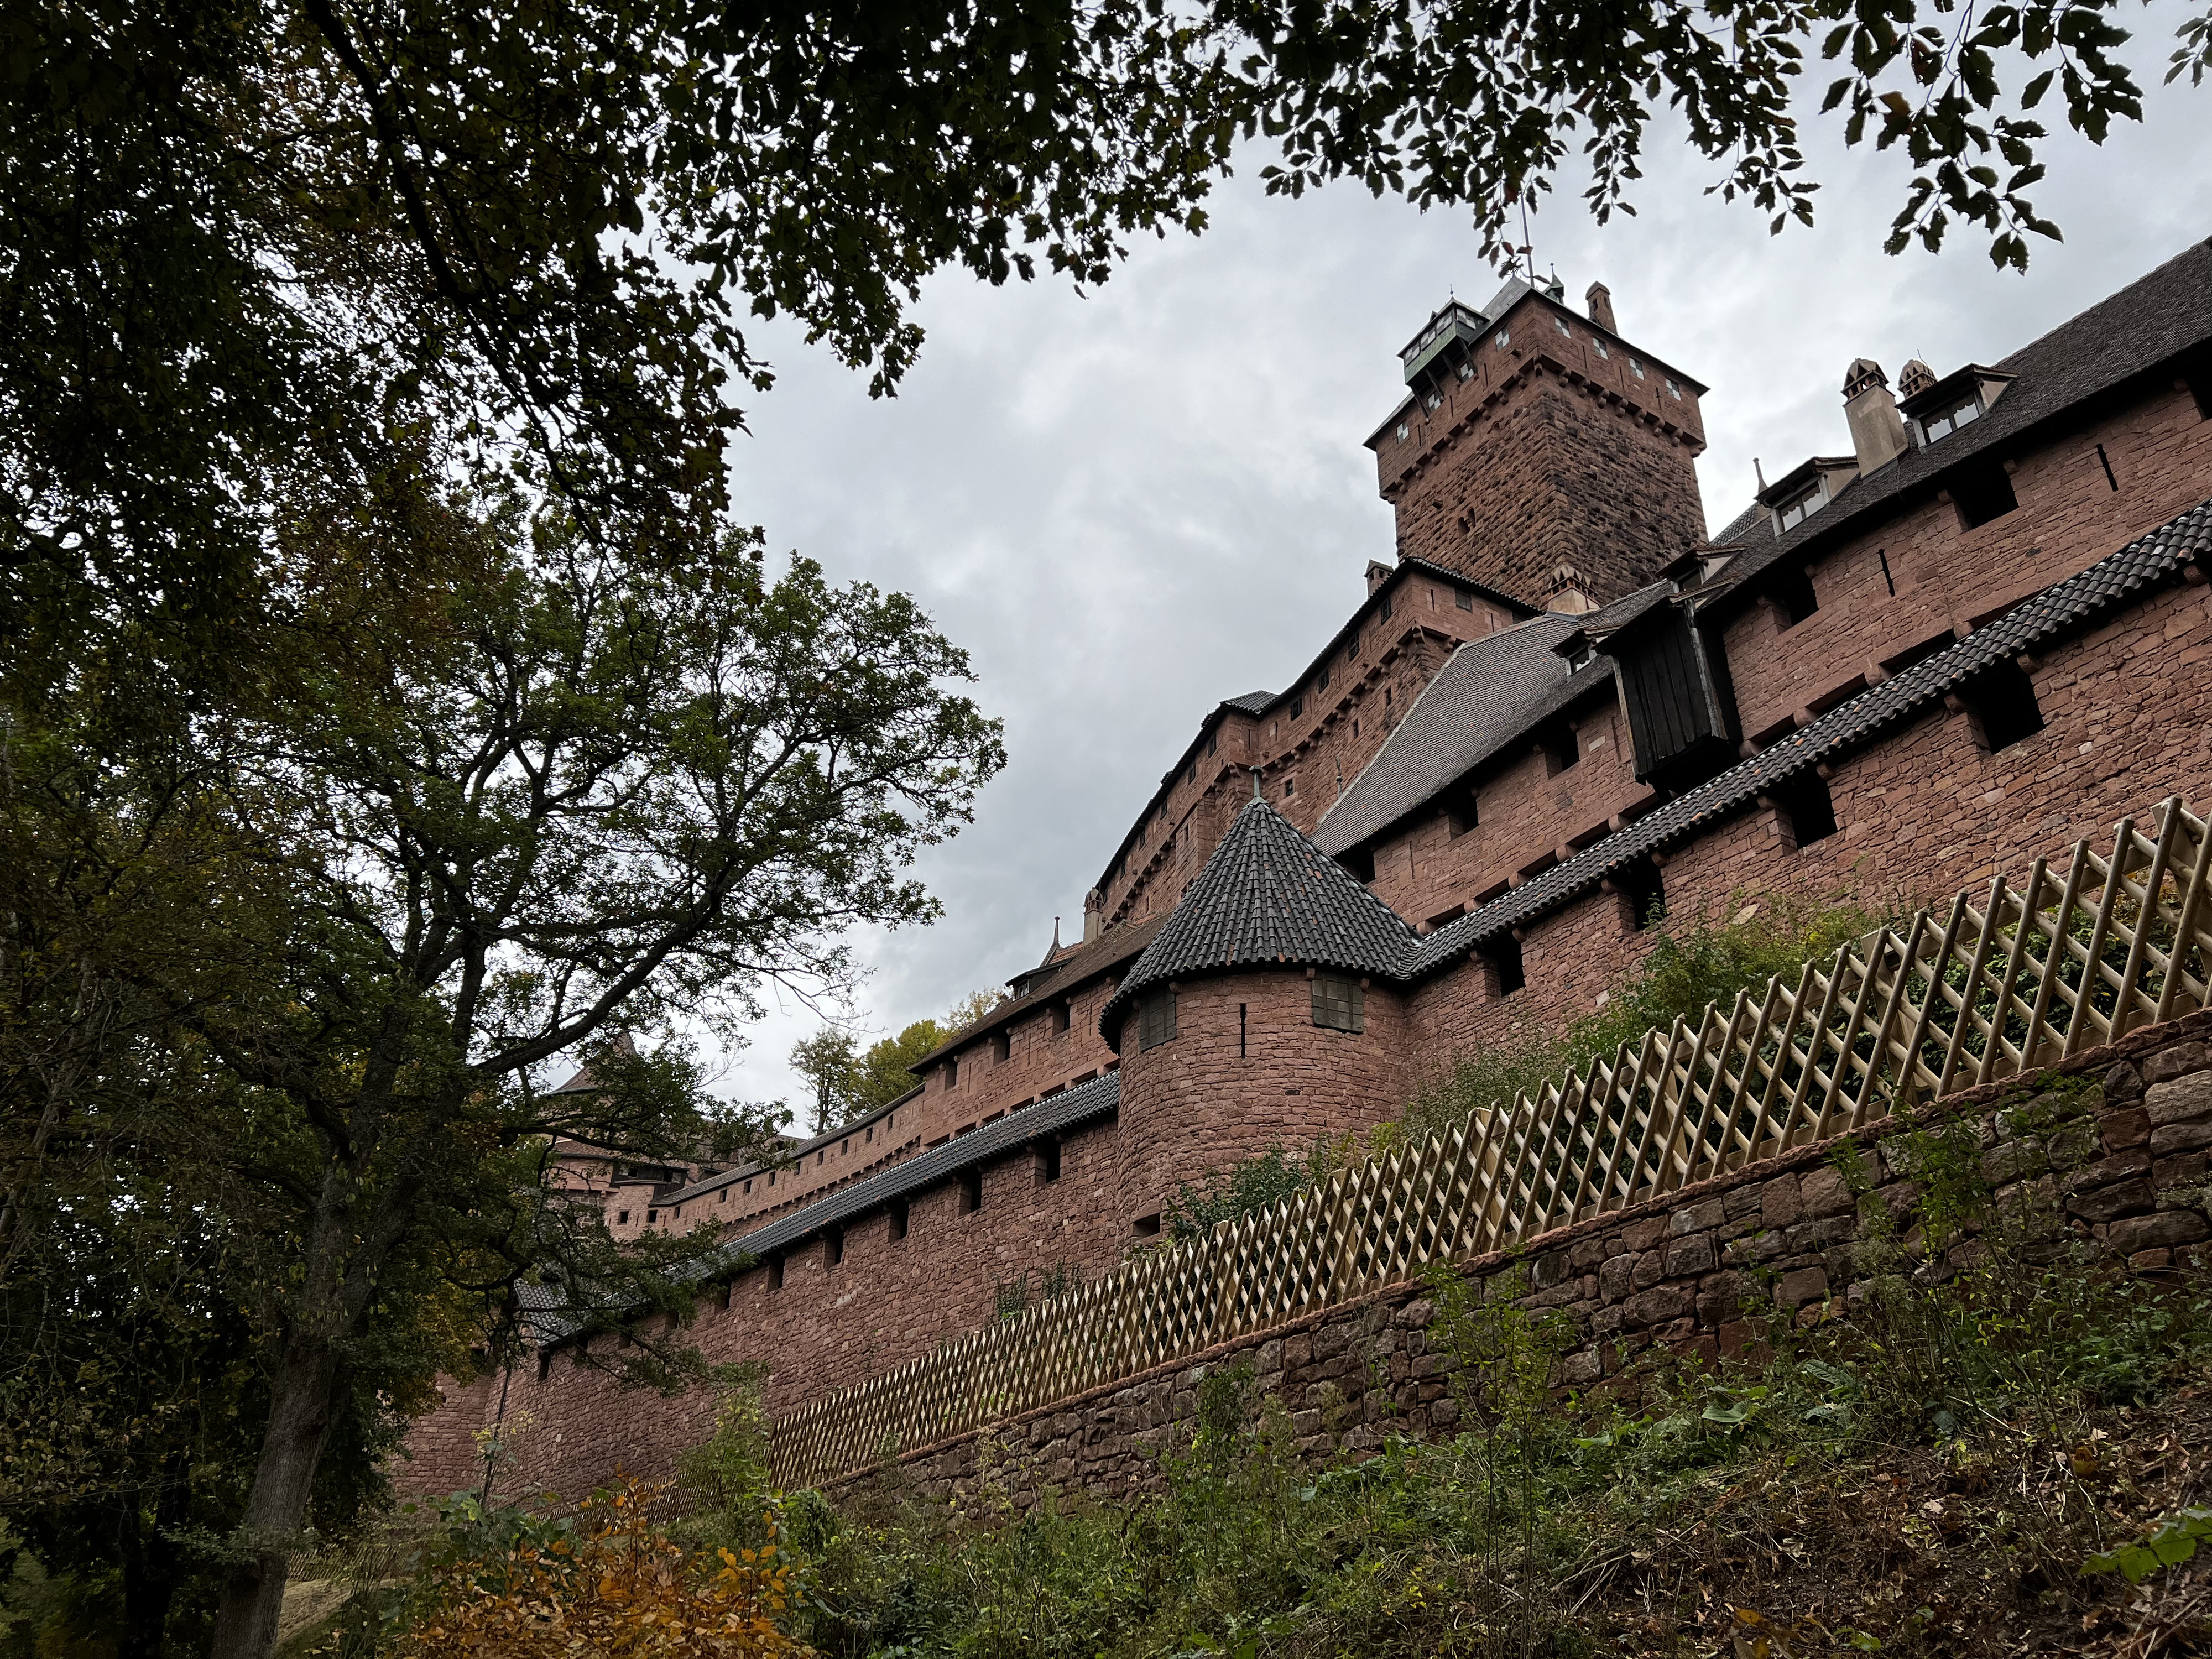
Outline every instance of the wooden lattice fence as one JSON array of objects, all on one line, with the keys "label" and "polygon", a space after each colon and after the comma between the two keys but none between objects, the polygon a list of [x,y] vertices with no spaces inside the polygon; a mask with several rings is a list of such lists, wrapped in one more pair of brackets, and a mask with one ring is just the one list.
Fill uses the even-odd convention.
[{"label": "wooden lattice fence", "polygon": [[1330,1178],[1198,1240],[1148,1251],[1090,1283],[948,1343],[927,1357],[815,1399],[775,1423],[772,1460],[785,1484],[817,1481],[1121,1378],[1417,1274],[1431,1262],[1478,1255],[1879,1120],[1891,1111],[2041,1066],[2203,1006],[2212,974],[2212,907],[2206,896],[2212,836],[2177,796],[2160,808],[2151,836],[2123,819],[2109,855],[2081,842],[2059,871],[2039,858],[2020,884],[2005,879],[1867,937],[1726,1008],[1716,1005],[1545,1088]]}]

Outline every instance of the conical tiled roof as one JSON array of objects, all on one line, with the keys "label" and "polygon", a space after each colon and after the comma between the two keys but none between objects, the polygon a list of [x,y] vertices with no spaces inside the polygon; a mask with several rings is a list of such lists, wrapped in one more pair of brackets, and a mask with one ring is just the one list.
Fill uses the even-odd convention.
[{"label": "conical tiled roof", "polygon": [[1102,1013],[1101,1028],[1111,1042],[1128,1002],[1152,985],[1242,966],[1287,965],[1332,968],[1395,981],[1402,977],[1416,942],[1412,928],[1344,869],[1298,832],[1264,799],[1255,798],[1244,809]]}]

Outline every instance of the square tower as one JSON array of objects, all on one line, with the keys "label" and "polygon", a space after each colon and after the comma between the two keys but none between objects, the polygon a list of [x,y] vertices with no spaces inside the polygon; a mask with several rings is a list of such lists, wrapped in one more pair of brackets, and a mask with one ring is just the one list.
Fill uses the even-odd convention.
[{"label": "square tower", "polygon": [[1480,310],[1455,301],[1434,314],[1400,354],[1408,395],[1367,441],[1376,458],[1380,492],[1397,513],[1397,552],[1452,568],[1538,607],[1571,609],[1611,600],[1644,585],[1705,537],[1705,518],[1693,465],[1704,445],[1698,400],[1705,387],[1615,332],[1608,293],[1594,283],[1587,317],[1570,310],[1556,282],[1542,289],[1515,278]]}]

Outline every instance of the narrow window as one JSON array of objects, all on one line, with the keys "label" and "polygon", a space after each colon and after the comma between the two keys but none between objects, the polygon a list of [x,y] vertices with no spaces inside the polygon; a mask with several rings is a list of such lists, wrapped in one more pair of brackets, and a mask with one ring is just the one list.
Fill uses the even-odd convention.
[{"label": "narrow window", "polygon": [[909,1201],[899,1199],[889,1206],[889,1237],[894,1242],[902,1240],[908,1236],[910,1217]]},{"label": "narrow window", "polygon": [[1563,337],[1571,337],[1571,329],[1565,319],[1555,314],[1553,319],[1557,331]]},{"label": "narrow window", "polygon": [[1638,932],[1648,928],[1664,915],[1665,896],[1659,870],[1650,859],[1638,859],[1617,872],[1610,878],[1626,905],[1630,927]]},{"label": "narrow window", "polygon": [[748,1195],[751,1194],[753,1188],[753,1181],[749,1178],[744,1181],[743,1188],[744,1193]]},{"label": "narrow window", "polygon": [[675,1206],[674,1218],[680,1219],[684,1213],[684,1206],[680,1204]]},{"label": "narrow window", "polygon": [[766,1264],[769,1278],[769,1290],[778,1292],[783,1289],[785,1281],[785,1259],[779,1255],[770,1258]]},{"label": "narrow window", "polygon": [[2096,447],[2096,453],[2111,490],[2116,493],[2118,489],[2117,479],[2104,446],[2100,442]]},{"label": "narrow window", "polygon": [[1522,943],[1509,932],[1486,944],[1482,952],[1496,976],[1498,996],[1510,996],[1522,990],[1526,984]]},{"label": "narrow window", "polygon": [[1381,602],[1378,613],[1379,620],[1387,621],[1391,618],[1393,611],[1393,596],[1386,592]]},{"label": "narrow window", "polygon": [[1304,699],[1302,694],[1292,698],[1290,711],[1290,717],[1295,720],[1303,715]]},{"label": "narrow window", "polygon": [[1577,733],[1563,725],[1548,728],[1538,735],[1535,745],[1536,752],[1543,757],[1547,776],[1554,776],[1577,765],[1581,758]]},{"label": "narrow window", "polygon": [[1139,1004],[1139,1033],[1140,1051],[1148,1050],[1173,1039],[1176,1035],[1176,996],[1172,988],[1164,988],[1147,994]]},{"label": "narrow window", "polygon": [[719,1190],[717,1197],[717,1203],[726,1203],[728,1196],[728,1188],[726,1187]]},{"label": "narrow window", "polygon": [[1472,591],[1465,588],[1455,588],[1455,604],[1460,610],[1473,611],[1474,607],[1474,596]]},{"label": "narrow window", "polygon": [[994,1062],[1003,1063],[1008,1060],[1011,1055],[1011,1032],[1003,1031],[994,1036],[993,1048]]},{"label": "narrow window", "polygon": [[1248,1018],[1248,1005],[1239,1003],[1239,1058],[1247,1057]]},{"label": "narrow window", "polygon": [[1639,360],[1632,356],[1629,361],[1632,372],[1637,380],[1645,379],[1645,371]]},{"label": "narrow window", "polygon": [[1802,848],[1836,835],[1838,828],[1831,793],[1826,782],[1813,771],[1806,771],[1777,787],[1771,796],[1782,816],[1794,847]]},{"label": "narrow window", "polygon": [[1876,550],[1881,568],[1889,596],[1896,597],[1896,586],[1889,562],[1887,558],[1886,550]]},{"label": "narrow window", "polygon": [[843,1229],[831,1229],[825,1231],[824,1241],[825,1266],[834,1267],[842,1265],[844,1257],[845,1237]]},{"label": "narrow window", "polygon": [[1208,732],[1205,753],[1210,757],[1216,754],[1218,743],[1218,730]]},{"label": "narrow window", "polygon": [[1477,792],[1471,784],[1462,783],[1447,793],[1443,801],[1443,811],[1448,827],[1448,838],[1455,839],[1477,828],[1480,823]]},{"label": "narrow window", "polygon": [[1592,345],[1598,357],[1601,360],[1609,360],[1609,351],[1604,341],[1594,337],[1592,340]]},{"label": "narrow window", "polygon": [[1318,1027],[1351,1032],[1364,1032],[1364,990],[1358,981],[1346,976],[1321,973],[1311,982],[1311,1021]]},{"label": "narrow window", "polygon": [[1962,476],[1951,484],[1952,495],[1963,527],[1971,530],[2015,510],[2018,505],[2011,479],[2000,465],[1992,465]]},{"label": "narrow window", "polygon": [[1194,757],[1188,766],[1186,773],[1186,782],[1189,784],[1194,784],[1196,780],[1196,762]]},{"label": "narrow window", "polygon": [[1055,1035],[1063,1034],[1070,1029],[1070,1005],[1063,1000],[1053,1005],[1050,1011],[1050,1030]]},{"label": "narrow window", "polygon": [[1819,599],[1808,573],[1801,568],[1787,572],[1770,588],[1770,594],[1777,611],[1780,628],[1785,630],[1802,623],[1819,611]]},{"label": "narrow window", "polygon": [[841,1156],[848,1155],[850,1151],[850,1139],[848,1135],[841,1142]]},{"label": "narrow window", "polygon": [[1680,400],[1682,394],[1680,386],[1674,379],[1669,377],[1665,380],[1666,391],[1675,400]]},{"label": "narrow window", "polygon": [[1331,670],[1327,666],[1323,666],[1318,674],[1316,684],[1316,691],[1327,690],[1331,682]]},{"label": "narrow window", "polygon": [[948,1090],[957,1087],[959,1063],[957,1056],[947,1058],[943,1068],[945,1087]]},{"label": "narrow window", "polygon": [[1998,753],[2042,730],[2045,723],[2030,677],[2014,662],[2007,660],[1983,671],[1960,690],[1960,698],[1971,713],[1977,742],[1985,753]]},{"label": "narrow window", "polygon": [[961,1178],[960,1213],[971,1214],[979,1211],[982,1204],[982,1172],[979,1168],[964,1173]]},{"label": "narrow window", "polygon": [[617,1225],[627,1225],[630,1218],[630,1212],[626,1210],[617,1212]]},{"label": "narrow window", "polygon": [[864,1145],[872,1143],[874,1126],[872,1124],[866,1127],[864,1136]]},{"label": "narrow window", "polygon": [[657,1223],[659,1217],[657,1209],[648,1209],[647,1215],[647,1224],[653,1224]]},{"label": "narrow window", "polygon": [[1060,1181],[1061,1170],[1061,1145],[1055,1139],[1041,1143],[1036,1149],[1036,1173],[1039,1184],[1051,1184]]},{"label": "narrow window", "polygon": [[1346,661],[1357,659],[1360,653],[1361,639],[1359,630],[1355,628],[1351,635],[1346,652]]},{"label": "narrow window", "polygon": [[1295,777],[1288,777],[1285,779],[1284,790],[1284,798],[1287,799],[1295,796]]},{"label": "narrow window", "polygon": [[538,1381],[542,1384],[549,1380],[552,1360],[552,1350],[549,1347],[543,1347],[538,1355]]},{"label": "narrow window", "polygon": [[1510,331],[1501,327],[1494,337],[1494,348],[1499,349],[1503,349],[1508,347],[1510,342]]}]

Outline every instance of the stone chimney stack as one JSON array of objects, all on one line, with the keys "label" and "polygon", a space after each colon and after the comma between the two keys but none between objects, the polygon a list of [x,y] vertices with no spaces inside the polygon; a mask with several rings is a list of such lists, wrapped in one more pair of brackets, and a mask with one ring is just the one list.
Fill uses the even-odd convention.
[{"label": "stone chimney stack", "polygon": [[1580,574],[1571,564],[1561,564],[1554,571],[1547,609],[1554,612],[1577,615],[1585,614],[1597,608],[1589,593]]},{"label": "stone chimney stack", "polygon": [[1869,359],[1860,358],[1851,364],[1844,384],[1846,417],[1852,439],[1859,474],[1865,477],[1894,459],[1909,447],[1908,433],[1882,368]]},{"label": "stone chimney stack", "polygon": [[1586,313],[1590,320],[1610,333],[1618,333],[1609,289],[1601,283],[1593,283],[1586,292]]},{"label": "stone chimney stack", "polygon": [[1103,894],[1095,887],[1086,892],[1084,902],[1084,923],[1083,939],[1085,944],[1092,943],[1099,938],[1103,930]]}]

